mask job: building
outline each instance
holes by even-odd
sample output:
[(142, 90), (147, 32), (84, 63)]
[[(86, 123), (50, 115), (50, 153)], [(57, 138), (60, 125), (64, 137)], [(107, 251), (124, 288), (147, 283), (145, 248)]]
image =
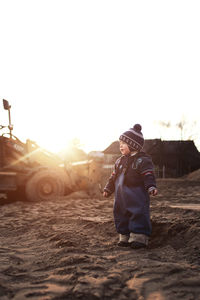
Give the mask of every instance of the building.
[[(200, 168), (200, 153), (197, 149), (193, 141), (163, 141), (160, 139), (147, 139), (144, 144), (144, 148), (143, 148), (146, 153), (151, 155), (154, 164), (157, 177), (179, 177), (187, 174)], [(115, 141), (108, 147), (103, 151), (105, 158), (105, 164), (108, 165), (113, 166), (116, 159), (120, 156), (119, 145), (119, 141)]]

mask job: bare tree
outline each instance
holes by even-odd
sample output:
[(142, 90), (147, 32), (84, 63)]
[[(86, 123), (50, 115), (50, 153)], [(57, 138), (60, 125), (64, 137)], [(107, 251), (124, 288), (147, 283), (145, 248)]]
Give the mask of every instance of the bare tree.
[(162, 121), (160, 121), (158, 122), (161, 127), (166, 127), (167, 128), (171, 127), (171, 125), (170, 121), (166, 122)]
[[(197, 128), (197, 122), (195, 121), (192, 122), (187, 120), (184, 115), (181, 120), (177, 123), (175, 125), (180, 131), (180, 139), (183, 140), (192, 140), (197, 139), (198, 135), (198, 132), (196, 132)], [(173, 126), (170, 121), (165, 122), (163, 121), (158, 121), (159, 126), (162, 128), (172, 128), (174, 127), (174, 123)]]
[(185, 129), (186, 121), (186, 120), (182, 118), (182, 120), (175, 125), (180, 129), (181, 135), (181, 140), (183, 140), (183, 130)]
[(161, 130), (161, 132), (159, 129), (160, 137), (161, 138), (162, 138), (162, 134), (161, 133), (163, 128), (170, 128), (171, 126), (171, 122), (170, 121), (166, 122), (160, 120), (155, 122), (156, 123), (157, 123)]
[(195, 138), (196, 137), (195, 130), (197, 123), (196, 121), (191, 122), (187, 121), (185, 117), (182, 117), (181, 121), (176, 124), (176, 126), (180, 129), (181, 135), (181, 140), (185, 139), (186, 140), (191, 140)]

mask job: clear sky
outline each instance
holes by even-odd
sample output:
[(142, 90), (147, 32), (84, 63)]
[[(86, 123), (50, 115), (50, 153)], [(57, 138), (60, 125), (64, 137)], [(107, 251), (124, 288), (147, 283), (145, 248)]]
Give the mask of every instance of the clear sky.
[[(184, 0), (133, 1), (103, 0), (96, 1), (38, 0), (0, 0), (0, 99), (6, 98), (12, 106), (12, 122), (14, 126), (14, 134), (23, 141), (27, 138), (34, 140), (40, 145), (52, 151), (58, 151), (64, 148), (71, 139), (78, 138), (86, 151), (95, 150), (103, 150), (121, 134), (136, 123), (142, 124), (144, 138), (181, 139), (181, 130), (175, 125), (181, 121), (185, 122), (182, 134), (183, 139), (192, 138), (200, 151), (200, 125), (198, 104), (200, 96), (200, 1)], [(0, 120), (4, 125), (7, 121), (7, 115), (0, 103)], [(160, 126), (170, 122), (171, 127)]]

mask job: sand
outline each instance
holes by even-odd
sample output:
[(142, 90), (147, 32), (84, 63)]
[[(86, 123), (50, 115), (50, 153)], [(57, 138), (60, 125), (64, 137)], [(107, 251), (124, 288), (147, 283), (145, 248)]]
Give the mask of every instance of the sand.
[[(11, 203), (1, 200), (0, 213), (0, 299), (85, 299), (89, 300), (106, 299), (173, 300), (177, 299), (188, 300), (200, 300), (200, 212), (198, 208), (200, 204), (200, 181), (195, 181), (183, 179), (158, 180), (159, 195), (151, 199), (151, 212), (153, 232), (148, 249), (136, 250), (129, 248), (121, 248), (117, 246), (118, 236), (114, 228), (112, 210), (113, 198), (104, 199), (100, 196), (88, 196), (85, 192), (76, 193), (62, 199), (55, 199), (47, 202), (31, 203), (24, 202), (19, 199)], [(198, 209), (192, 209), (193, 205)]]
[(189, 180), (196, 180), (200, 181), (200, 169), (197, 169), (197, 170), (190, 173), (185, 177)]

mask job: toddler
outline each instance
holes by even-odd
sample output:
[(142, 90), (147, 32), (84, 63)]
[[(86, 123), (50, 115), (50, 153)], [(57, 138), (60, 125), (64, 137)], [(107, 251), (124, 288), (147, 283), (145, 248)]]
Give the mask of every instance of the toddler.
[(123, 133), (120, 137), (120, 151), (122, 155), (115, 163), (115, 168), (106, 185), (103, 193), (104, 197), (109, 197), (114, 191), (115, 193), (114, 209), (113, 209), (115, 225), (116, 229), (119, 234), (119, 246), (130, 246), (135, 249), (147, 247), (149, 238), (151, 234), (150, 207), (150, 199), (149, 195), (157, 195), (156, 181), (153, 170), (153, 165), (151, 157), (142, 151), (144, 140), (142, 132), (141, 133), (142, 128), (140, 124), (135, 124), (134, 127)]

